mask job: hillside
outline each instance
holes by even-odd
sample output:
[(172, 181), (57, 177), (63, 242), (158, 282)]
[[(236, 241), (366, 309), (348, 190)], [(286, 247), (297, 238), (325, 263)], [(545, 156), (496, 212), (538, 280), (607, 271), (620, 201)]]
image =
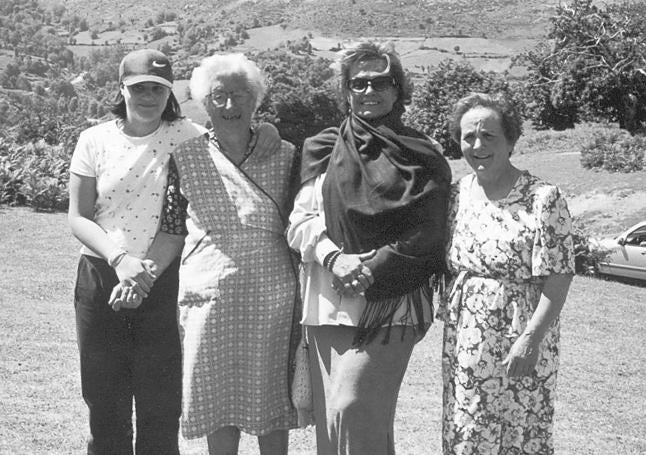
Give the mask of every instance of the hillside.
[(441, 36), (452, 35), (506, 38), (535, 38), (541, 36), (559, 0), (491, 0), (485, 4), (472, 0), (257, 0), (250, 1), (232, 0), (159, 0), (153, 3), (128, 0), (41, 0), (42, 6), (61, 4), (71, 13), (88, 19), (91, 24), (124, 23), (139, 27), (162, 11), (175, 12), (181, 19), (226, 26), (230, 21), (249, 26), (269, 25), (281, 23), (285, 26), (315, 31), (324, 35), (336, 35), (345, 37), (372, 36)]
[[(79, 131), (106, 115), (118, 86), (115, 69), (123, 54), (134, 47), (147, 46), (166, 51), (174, 61), (175, 91), (185, 114), (202, 125), (207, 119), (203, 108), (188, 95), (186, 78), (202, 57), (216, 51), (251, 52), (263, 68), (271, 68), (271, 77), (279, 82), (260, 111), (261, 118), (279, 125), (282, 135), (298, 145), (306, 135), (304, 124), (315, 131), (332, 123), (336, 110), (327, 62), (314, 59), (318, 57), (333, 58), (335, 50), (362, 36), (392, 39), (416, 85), (417, 99), (430, 89), (423, 81), (447, 57), (478, 70), (493, 71), (519, 85), (526, 75), (522, 67), (511, 67), (514, 57), (536, 44), (559, 0), (534, 1), (494, 0), (485, 5), (473, 1), (399, 0), (320, 0), (262, 0), (252, 1), (208, 0), (202, 2), (159, 0), (153, 8), (150, 3), (127, 0), (12, 0), (0, 4), (0, 103), (0, 111), (8, 121), (0, 135), (0, 147), (11, 151), (27, 143), (36, 150), (52, 150), (52, 163), (27, 171), (17, 160), (0, 175), (0, 181), (19, 182), (0, 193), (0, 201), (26, 203), (31, 197), (16, 175), (21, 172), (49, 172), (46, 168), (64, 169)], [(569, 196), (577, 196), (572, 206), (592, 232), (609, 233), (644, 216), (643, 193), (634, 190), (644, 188), (644, 171), (627, 176), (582, 170), (576, 179), (571, 172), (561, 173), (563, 158), (578, 166), (580, 145), (598, 132), (596, 126), (578, 131), (563, 132), (562, 136), (579, 138), (560, 145), (560, 135), (527, 138), (540, 153), (534, 159), (553, 164), (544, 177), (561, 185)], [(49, 176), (57, 182), (52, 202), (65, 206), (66, 172)], [(419, 113), (417, 127), (441, 139), (441, 128)], [(598, 183), (602, 177), (619, 184), (603, 194), (580, 182)], [(553, 142), (552, 155), (542, 145)], [(450, 86), (453, 79), (437, 86)], [(46, 145), (32, 145), (43, 139)], [(38, 184), (49, 185), (41, 177)]]

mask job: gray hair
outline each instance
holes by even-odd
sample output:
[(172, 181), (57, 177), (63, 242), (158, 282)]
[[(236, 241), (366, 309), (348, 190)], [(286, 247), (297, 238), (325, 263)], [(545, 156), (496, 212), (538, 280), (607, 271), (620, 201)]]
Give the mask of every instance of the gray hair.
[(266, 88), (265, 77), (257, 65), (241, 53), (231, 53), (233, 54), (213, 55), (203, 59), (200, 65), (193, 70), (190, 82), (190, 89), (191, 95), (195, 100), (203, 101), (210, 93), (213, 84), (216, 79), (223, 76), (242, 76), (246, 78), (248, 85), (254, 96), (256, 109), (260, 105), (265, 94)]

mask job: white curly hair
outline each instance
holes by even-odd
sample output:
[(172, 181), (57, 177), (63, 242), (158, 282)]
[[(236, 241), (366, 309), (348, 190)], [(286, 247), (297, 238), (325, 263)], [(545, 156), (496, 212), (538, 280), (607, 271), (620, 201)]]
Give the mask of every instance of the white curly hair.
[(240, 75), (246, 78), (249, 88), (254, 96), (256, 109), (261, 103), (266, 91), (266, 84), (264, 75), (258, 66), (241, 53), (230, 53), (232, 54), (213, 55), (202, 60), (200, 65), (193, 70), (189, 85), (192, 98), (202, 101), (209, 95), (215, 80), (220, 77), (225, 76)]

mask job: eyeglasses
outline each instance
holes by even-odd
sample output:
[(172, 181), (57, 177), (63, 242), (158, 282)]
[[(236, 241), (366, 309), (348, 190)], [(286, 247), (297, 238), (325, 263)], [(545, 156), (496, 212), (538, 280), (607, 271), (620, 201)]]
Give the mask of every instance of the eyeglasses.
[(372, 79), (358, 78), (354, 78), (347, 81), (347, 85), (348, 89), (355, 93), (364, 93), (367, 89), (369, 85), (373, 90), (381, 92), (387, 90), (392, 87), (396, 87), (396, 82), (392, 76), (380, 76)]
[(250, 97), (250, 93), (244, 90), (240, 90), (228, 92), (218, 90), (210, 93), (210, 97), (213, 104), (217, 107), (222, 107), (226, 105), (228, 99), (237, 104), (246, 101)]

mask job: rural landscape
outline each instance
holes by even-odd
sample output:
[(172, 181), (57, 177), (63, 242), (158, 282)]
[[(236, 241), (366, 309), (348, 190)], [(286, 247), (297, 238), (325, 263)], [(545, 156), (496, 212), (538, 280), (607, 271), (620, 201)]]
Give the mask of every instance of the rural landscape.
[[(512, 155), (513, 164), (561, 187), (575, 221), (578, 270), (561, 317), (561, 354), (555, 428), (556, 455), (646, 454), (646, 353), (642, 347), (646, 320), (646, 287), (643, 283), (610, 279), (596, 274), (596, 240), (615, 236), (646, 217), (646, 5), (641, 1), (492, 0), (485, 5), (471, 0), (252, 0), (160, 0), (154, 3), (117, 0), (0, 0), (0, 174), (0, 454), (83, 454), (88, 433), (87, 410), (81, 396), (72, 293), (79, 247), (67, 225), (69, 161), (80, 131), (109, 117), (109, 108), (118, 87), (117, 68), (121, 57), (134, 48), (158, 48), (171, 57), (176, 79), (173, 89), (186, 116), (204, 125), (208, 116), (187, 89), (192, 67), (214, 52), (245, 52), (266, 72), (269, 89), (255, 120), (274, 122), (283, 137), (300, 148), (303, 139), (341, 120), (330, 62), (345, 44), (366, 37), (393, 41), (415, 85), (413, 101), (406, 114), (406, 123), (439, 140), (450, 160), (454, 181), (471, 171), (448, 136), (447, 118), (450, 105), (470, 91), (504, 91), (523, 107), (524, 131)], [(441, 389), (440, 360), (442, 325), (438, 321), (415, 349), (400, 394), (395, 432), (398, 454), (441, 454)], [(290, 454), (315, 454), (314, 432), (311, 428), (290, 433)], [(181, 441), (182, 455), (207, 454), (205, 440)], [(243, 436), (240, 454), (258, 454), (255, 437)]]

